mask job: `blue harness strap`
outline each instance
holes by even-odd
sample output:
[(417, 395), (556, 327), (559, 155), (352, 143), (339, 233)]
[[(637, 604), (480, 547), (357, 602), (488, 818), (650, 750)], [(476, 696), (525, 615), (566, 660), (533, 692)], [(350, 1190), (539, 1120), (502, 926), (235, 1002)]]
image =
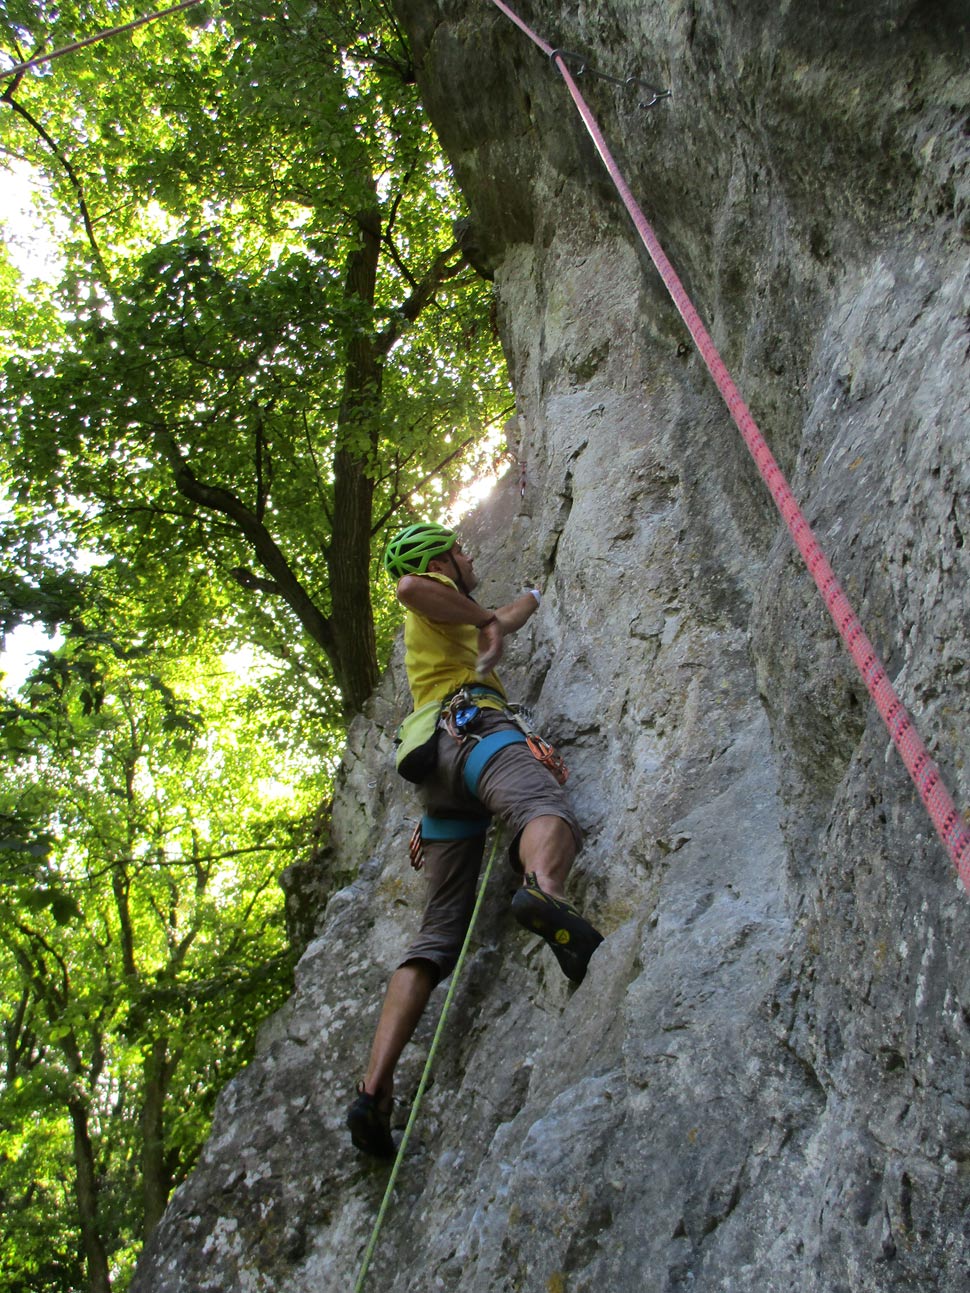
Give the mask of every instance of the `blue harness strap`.
[(491, 815), (471, 817), (452, 818), (434, 817), (425, 814), (421, 823), (421, 836), (424, 841), (433, 842), (445, 842), (471, 838), (486, 833), (491, 820)]
[(526, 736), (518, 729), (504, 729), (489, 734), (481, 738), (475, 745), (464, 764), (463, 775), (466, 786), (471, 795), (476, 796), (480, 777), (486, 766), (501, 749), (516, 743), (525, 743)]

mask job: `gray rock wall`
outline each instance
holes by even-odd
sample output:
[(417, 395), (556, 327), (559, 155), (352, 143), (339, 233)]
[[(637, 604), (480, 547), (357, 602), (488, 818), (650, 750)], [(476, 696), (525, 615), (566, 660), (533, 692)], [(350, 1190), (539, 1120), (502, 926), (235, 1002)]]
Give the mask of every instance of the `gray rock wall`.
[[(541, 610), (510, 648), (507, 678), (564, 750), (587, 839), (572, 889), (608, 934), (581, 989), (570, 990), (547, 951), (510, 922), (511, 872), (498, 868), (367, 1287), (385, 1293), (643, 1293), (849, 1293), (918, 1288), (964, 1293), (970, 1268), (970, 904), (685, 331), (640, 250), (552, 66), (485, 0), (396, 0), (417, 52), (421, 89), (471, 205), (479, 251), (492, 270), (519, 413), (514, 433), (528, 476), (523, 500), (516, 470), (467, 529), (492, 605), (539, 578), (547, 590)], [(520, 11), (552, 45), (580, 51), (609, 73), (641, 71), (673, 90), (672, 100), (646, 114), (627, 93), (588, 78), (582, 82), (639, 199), (697, 304), (960, 805), (970, 804), (968, 767), (968, 308), (970, 42), (965, 4), (909, 0), (531, 3)], [(334, 809), (328, 876), (357, 876), (331, 897), (299, 968), (295, 997), (265, 1030), (258, 1059), (223, 1093), (209, 1146), (148, 1247), (134, 1287), (142, 1293), (305, 1293), (352, 1288), (387, 1175), (350, 1151), (341, 1122), (354, 1080), (361, 1073), (384, 982), (421, 911), (421, 890), (405, 859), (416, 810), (388, 760), (407, 690), (398, 658), (351, 735)], [(433, 1029), (433, 1010), (401, 1067), (400, 1094), (415, 1090)]]

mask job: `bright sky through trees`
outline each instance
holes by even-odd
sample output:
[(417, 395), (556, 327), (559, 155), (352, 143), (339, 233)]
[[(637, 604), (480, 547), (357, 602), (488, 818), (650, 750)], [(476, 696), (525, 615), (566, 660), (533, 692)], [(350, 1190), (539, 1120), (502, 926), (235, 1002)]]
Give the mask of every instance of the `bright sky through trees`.
[(8, 159), (0, 167), (0, 225), (3, 231), (3, 243), (10, 261), (23, 277), (26, 286), (32, 279), (39, 278), (52, 284), (62, 271), (63, 261), (58, 251), (56, 240), (52, 239), (36, 207), (35, 198), (37, 179), (24, 164)]
[[(63, 263), (57, 248), (35, 206), (36, 179), (24, 164), (8, 159), (0, 168), (0, 226), (3, 232), (3, 244), (10, 262), (22, 277), (21, 292), (27, 292), (31, 281), (39, 278), (53, 284), (61, 271)], [(3, 685), (14, 691), (19, 690), (36, 664), (38, 652), (54, 650), (64, 641), (61, 635), (49, 635), (38, 624), (22, 624), (8, 635), (0, 652), (0, 672), (3, 676)]]

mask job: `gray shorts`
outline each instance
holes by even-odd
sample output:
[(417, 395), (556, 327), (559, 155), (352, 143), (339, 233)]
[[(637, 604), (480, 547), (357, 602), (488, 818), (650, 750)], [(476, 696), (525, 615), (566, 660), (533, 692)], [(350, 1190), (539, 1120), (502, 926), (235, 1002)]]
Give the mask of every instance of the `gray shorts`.
[[(534, 757), (524, 742), (501, 748), (481, 771), (476, 797), (470, 794), (463, 780), (463, 766), (475, 743), (470, 740), (459, 744), (443, 729), (439, 735), (438, 767), (418, 790), (424, 813), (437, 819), (478, 820), (482, 829), (471, 838), (423, 842), (427, 900), (422, 925), (400, 964), (421, 960), (433, 963), (441, 979), (451, 972), (459, 954), (475, 902), (476, 886), (484, 851), (488, 813), (496, 817), (512, 832), (511, 860), (516, 863), (518, 837), (530, 821), (541, 816), (555, 816), (569, 824), (578, 850), (582, 844), (582, 832), (568, 796), (551, 772)], [(516, 726), (499, 711), (483, 710), (473, 732), (480, 735)]]

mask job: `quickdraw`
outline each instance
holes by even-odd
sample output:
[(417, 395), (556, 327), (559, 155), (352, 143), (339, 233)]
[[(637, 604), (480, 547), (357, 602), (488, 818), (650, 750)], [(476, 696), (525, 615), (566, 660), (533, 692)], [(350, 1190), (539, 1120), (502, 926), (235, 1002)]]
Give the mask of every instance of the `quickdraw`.
[(560, 785), (565, 784), (569, 774), (564, 760), (555, 748), (535, 731), (530, 711), (519, 705), (511, 705), (505, 711), (508, 717), (515, 722), (525, 736), (530, 751), (536, 759), (551, 771)]
[(563, 49), (553, 49), (548, 56), (553, 60), (559, 59), (565, 62), (570, 61), (578, 65), (575, 74), (577, 78), (586, 75), (598, 78), (624, 88), (637, 87), (650, 93), (653, 97), (648, 101), (642, 101), (637, 106), (642, 109), (650, 109), (663, 99), (671, 97), (671, 91), (657, 88), (640, 76), (633, 75), (623, 78), (608, 74), (591, 67), (583, 55)]
[(526, 737), (528, 747), (536, 759), (551, 771), (560, 785), (565, 784), (569, 775), (568, 769), (562, 757), (555, 748), (541, 737), (534, 734)]

